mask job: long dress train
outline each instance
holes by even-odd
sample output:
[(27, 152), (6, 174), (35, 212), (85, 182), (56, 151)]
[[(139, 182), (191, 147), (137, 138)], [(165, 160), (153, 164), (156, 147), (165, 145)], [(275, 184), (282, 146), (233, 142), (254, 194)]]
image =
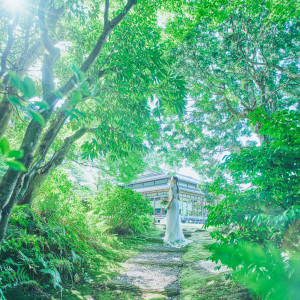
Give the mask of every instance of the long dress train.
[(164, 245), (179, 248), (185, 246), (191, 242), (193, 242), (192, 241), (185, 239), (184, 235), (182, 230), (180, 217), (179, 214), (179, 206), (177, 189), (176, 185), (172, 185), (169, 191), (169, 199), (172, 199), (172, 195), (174, 198), (168, 210), (167, 209), (166, 224), (166, 230), (164, 240)]

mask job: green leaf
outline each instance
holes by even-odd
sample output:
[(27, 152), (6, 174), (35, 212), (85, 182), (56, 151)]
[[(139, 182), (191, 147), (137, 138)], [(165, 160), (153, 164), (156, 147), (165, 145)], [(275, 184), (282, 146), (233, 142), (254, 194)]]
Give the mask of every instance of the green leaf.
[(84, 118), (86, 118), (86, 114), (83, 112), (82, 112), (75, 108), (74, 109), (73, 107), (72, 112), (78, 113), (77, 114)]
[(25, 98), (29, 99), (36, 95), (36, 92), (34, 83), (32, 79), (28, 77), (24, 77), (26, 78), (21, 82), (21, 90), (23, 93)]
[(37, 106), (42, 109), (46, 109), (46, 110), (50, 108), (49, 104), (45, 101), (43, 100), (44, 101), (37, 102), (33, 102), (30, 106), (30, 107), (34, 107)]
[(97, 94), (98, 90), (98, 89), (97, 85), (94, 85), (91, 92), (91, 95), (94, 96)]
[(90, 89), (89, 91), (89, 86), (87, 82), (83, 82), (80, 86), (80, 92), (85, 96), (89, 97), (91, 94)]
[(20, 89), (21, 83), (21, 79), (19, 75), (15, 72), (14, 71), (10, 71), (9, 70), (8, 75), (10, 79), (11, 83), (15, 88)]
[(70, 120), (71, 120), (75, 119), (79, 121), (79, 119), (77, 115), (71, 112), (69, 112), (68, 115), (70, 116)]
[(45, 126), (45, 121), (43, 116), (39, 113), (32, 110), (28, 110), (28, 112), (34, 121), (35, 120), (37, 122), (43, 127)]
[(15, 96), (11, 96), (8, 98), (10, 102), (14, 105), (18, 106), (22, 108), (23, 106), (19, 99)]
[(26, 167), (20, 162), (15, 160), (13, 161), (8, 161), (6, 162), (8, 166), (12, 169), (16, 171), (20, 171), (25, 172), (27, 170)]
[(101, 104), (103, 104), (103, 101), (97, 98), (94, 98), (95, 101)]
[(0, 148), (3, 155), (5, 155), (9, 150), (9, 143), (8, 141), (5, 137), (1, 139), (0, 144)]
[(77, 91), (77, 92), (72, 93), (70, 100), (69, 105), (75, 105), (82, 101), (82, 97), (81, 93)]
[(73, 64), (72, 69), (77, 80), (77, 82), (82, 82), (84, 79), (84, 73), (74, 65)]
[(12, 150), (11, 152), (10, 150), (8, 157), (10, 158), (14, 158), (18, 159), (23, 157), (24, 155), (24, 154), (23, 150), (18, 150), (20, 151), (16, 150)]

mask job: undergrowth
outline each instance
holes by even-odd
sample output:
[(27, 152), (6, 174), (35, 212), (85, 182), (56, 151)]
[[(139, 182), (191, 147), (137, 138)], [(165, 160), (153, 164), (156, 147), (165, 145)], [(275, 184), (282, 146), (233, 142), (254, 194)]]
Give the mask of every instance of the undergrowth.
[[(34, 202), (31, 209), (27, 206), (18, 206), (13, 209), (6, 237), (0, 246), (0, 299), (48, 299), (52, 296), (59, 299), (69, 291), (84, 285), (96, 285), (115, 276), (121, 269), (119, 262), (124, 260), (133, 255), (138, 247), (145, 241), (144, 237), (138, 233), (122, 236), (114, 234), (111, 228), (96, 211), (91, 209), (95, 204), (91, 205), (93, 200), (99, 202), (99, 198), (94, 197), (86, 191), (75, 190), (65, 174), (54, 173), (47, 182)], [(82, 202), (83, 196), (87, 201)]]
[(190, 239), (194, 241), (187, 246), (187, 250), (182, 259), (186, 262), (186, 267), (182, 270), (180, 275), (181, 295), (182, 299), (187, 300), (201, 299), (202, 300), (228, 299), (237, 300), (251, 300), (248, 290), (244, 288), (238, 283), (230, 279), (230, 275), (231, 271), (226, 271), (219, 274), (215, 273), (201, 265), (200, 262), (206, 262), (211, 253), (208, 247), (213, 241), (211, 237), (208, 235), (207, 231), (195, 232)]

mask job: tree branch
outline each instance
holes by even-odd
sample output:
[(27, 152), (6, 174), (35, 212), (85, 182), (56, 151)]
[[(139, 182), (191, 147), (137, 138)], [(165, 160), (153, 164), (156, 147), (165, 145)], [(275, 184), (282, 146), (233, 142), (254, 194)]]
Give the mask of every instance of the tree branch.
[(204, 121), (202, 121), (200, 122), (206, 126), (214, 128), (219, 127), (221, 127), (229, 123), (233, 118), (232, 114), (226, 121), (222, 123), (216, 124), (213, 125), (208, 123)]
[(291, 72), (288, 70), (281, 67), (277, 65), (266, 62), (267, 63), (261, 63), (253, 61), (254, 60), (247, 59), (250, 64), (257, 65), (265, 66), (274, 68), (289, 76), (294, 79), (300, 79), (300, 74), (298, 74)]
[(13, 44), (14, 41), (13, 32), (16, 25), (16, 20), (14, 20), (12, 24), (8, 24), (8, 39), (6, 47), (1, 57), (1, 64), (0, 79), (5, 74), (7, 67), (6, 65), (7, 59), (11, 51)]
[(104, 17), (104, 28), (108, 27), (109, 25), (109, 21), (108, 17), (109, 11), (109, 0), (105, 0), (105, 4)]
[(85, 134), (88, 132), (91, 132), (95, 129), (81, 128), (72, 135), (68, 137), (65, 139), (63, 144), (60, 149), (55, 152), (49, 162), (46, 163), (41, 169), (41, 173), (48, 173), (54, 168), (52, 167), (56, 167), (61, 164), (67, 153), (74, 142), (80, 138)]
[(59, 49), (54, 46), (54, 44), (49, 35), (49, 33), (48, 29), (46, 25), (45, 16), (46, 5), (48, 1), (49, 0), (41, 0), (39, 3), (38, 9), (38, 13), (39, 23), (41, 30), (41, 37), (44, 45), (48, 52), (53, 55), (56, 55), (59, 50)]
[(234, 110), (230, 103), (230, 102), (225, 96), (224, 98), (225, 102), (228, 109), (232, 114), (233, 115), (237, 118), (239, 119), (242, 118), (242, 114), (241, 114)]
[(38, 8), (38, 14), (39, 22), (41, 30), (41, 38), (45, 47), (49, 53), (49, 55), (45, 54), (42, 69), (42, 77), (43, 97), (53, 109), (54, 105), (55, 107), (56, 102), (53, 97), (51, 97), (52, 93), (54, 89), (53, 70), (55, 64), (60, 55), (60, 51), (54, 44), (49, 35), (48, 29), (46, 25), (45, 18), (45, 11), (48, 0), (40, 0)]
[[(126, 4), (121, 13), (118, 14), (115, 18), (110, 21), (109, 26), (103, 28), (103, 30), (94, 47), (90, 54), (82, 64), (80, 68), (81, 71), (85, 73), (87, 72), (99, 54), (103, 47), (110, 33), (122, 20), (128, 13), (133, 6), (137, 3), (137, 0), (128, 0), (127, 4)], [(70, 91), (74, 86), (76, 82), (76, 78), (74, 74), (68, 81), (68, 82), (59, 89), (59, 94), (64, 95)]]

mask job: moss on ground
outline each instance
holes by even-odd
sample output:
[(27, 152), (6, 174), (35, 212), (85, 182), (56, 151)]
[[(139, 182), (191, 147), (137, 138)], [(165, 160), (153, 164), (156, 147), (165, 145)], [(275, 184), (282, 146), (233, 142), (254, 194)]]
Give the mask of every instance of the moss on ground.
[[(164, 231), (160, 228), (153, 228), (144, 234), (128, 236), (118, 237), (122, 242), (123, 247), (115, 250), (121, 253), (119, 257), (123, 257), (118, 262), (114, 261), (106, 261), (106, 263), (101, 270), (93, 270), (92, 283), (88, 283), (65, 288), (62, 293), (62, 299), (74, 300), (85, 299), (83, 300), (92, 299), (110, 300), (113, 299), (123, 300), (136, 299), (141, 299), (139, 295), (135, 292), (115, 290), (108, 289), (105, 283), (110, 280), (118, 276), (123, 269), (121, 263), (134, 256), (140, 253), (143, 248), (151, 245), (151, 242), (148, 241), (149, 237), (157, 237)], [(54, 299), (60, 299), (60, 292), (54, 295)]]
[(188, 246), (188, 250), (183, 256), (183, 260), (186, 262), (191, 262), (205, 259), (212, 253), (205, 247), (213, 242), (212, 241), (211, 239), (203, 239), (201, 238), (203, 234), (202, 232), (196, 232), (198, 233), (194, 233), (190, 239), (194, 241)]
[(195, 299), (212, 300), (221, 299), (244, 300), (251, 299), (247, 290), (242, 288), (231, 280), (226, 280), (224, 273), (216, 275), (205, 276), (197, 270), (193, 270), (190, 266), (182, 271), (180, 282), (182, 287), (181, 296), (183, 300)]
[(207, 300), (225, 299), (240, 300), (245, 300), (252, 299), (249, 295), (249, 291), (233, 281), (224, 277), (231, 272), (225, 272), (218, 274), (214, 274), (203, 267), (199, 266), (199, 261), (206, 260), (210, 253), (206, 246), (212, 243), (214, 241), (208, 236), (208, 232), (196, 232), (189, 238), (194, 241), (187, 247), (187, 251), (183, 256), (183, 260), (187, 263), (185, 268), (182, 271), (180, 276), (181, 294), (181, 298), (185, 300), (192, 300), (196, 299)]

